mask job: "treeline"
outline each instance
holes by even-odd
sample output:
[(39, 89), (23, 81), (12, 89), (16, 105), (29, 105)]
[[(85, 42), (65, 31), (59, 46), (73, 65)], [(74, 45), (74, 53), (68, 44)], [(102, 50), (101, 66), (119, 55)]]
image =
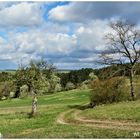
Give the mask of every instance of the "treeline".
[[(71, 82), (75, 85), (77, 86), (81, 84), (83, 82), (89, 79), (90, 79), (90, 75), (88, 74), (93, 73), (101, 80), (109, 79), (110, 78), (120, 76), (129, 76), (129, 68), (128, 70), (129, 64), (124, 64), (126, 65), (114, 65), (106, 67), (105, 67), (98, 69), (87, 68), (83, 68), (79, 70), (71, 70), (70, 72), (64, 73), (58, 73), (58, 77), (59, 76), (61, 80), (61, 84), (64, 88), (66, 85), (66, 83)], [(140, 75), (140, 63), (138, 63), (136, 68), (135, 71), (135, 75)]]
[[(116, 65), (102, 68), (98, 69), (87, 68), (83, 68), (79, 70), (72, 70), (66, 73), (64, 72), (62, 73), (58, 71), (57, 70), (52, 64), (50, 64), (43, 60), (35, 61), (32, 60), (27, 67), (20, 66), (19, 69), (14, 72), (10, 73), (11, 72), (1, 72), (0, 75), (0, 98), (4, 98), (15, 97), (13, 98), (21, 97), (21, 98), (35, 93), (38, 94), (48, 94), (57, 92), (62, 91), (74, 89), (76, 88), (85, 89), (89, 88), (90, 82), (97, 77), (98, 77), (99, 80), (105, 80), (113, 77), (122, 76), (127, 76), (129, 75), (129, 71), (127, 71), (127, 66), (125, 66), (130, 64), (122, 65)], [(140, 64), (138, 64), (135, 71), (137, 75), (140, 75)]]
[(61, 85), (65, 88), (67, 83), (69, 82), (73, 83), (76, 87), (78, 86), (83, 82), (89, 79), (89, 77), (90, 79), (89, 74), (95, 71), (91, 68), (83, 68), (79, 70), (71, 70), (70, 72), (66, 73), (58, 73), (59, 78), (60, 76), (61, 81)]
[(140, 78), (140, 63), (137, 63), (134, 70), (134, 74), (135, 74), (133, 78), (134, 78), (133, 85), (134, 83), (134, 92), (135, 94), (134, 99), (132, 97), (130, 93), (131, 85), (129, 81), (130, 79), (130, 64), (119, 65), (114, 65), (107, 67), (106, 67), (99, 69), (94, 70), (95, 74), (98, 75), (98, 78), (92, 81), (90, 86), (92, 90), (90, 98), (90, 104), (89, 106), (93, 108), (95, 106), (101, 104), (111, 103), (116, 102), (129, 100), (135, 100), (140, 99), (140, 88), (139, 84)]
[(46, 94), (50, 94), (62, 91), (69, 90), (81, 87), (87, 88), (88, 80), (93, 75), (88, 75), (93, 72), (93, 69), (87, 69), (75, 70), (71, 71), (68, 73), (61, 73), (51, 64), (44, 60), (40, 60), (36, 61), (35, 60), (31, 60), (28, 66), (20, 66), (16, 71), (11, 73), (9, 72), (1, 72), (0, 75), (0, 99), (15, 98), (23, 98), (28, 96), (29, 95), (37, 94), (40, 95)]
[[(116, 64), (117, 65), (107, 66), (109, 67), (104, 67), (99, 69), (95, 69), (93, 70), (96, 76), (97, 74), (98, 78), (104, 80), (102, 79), (107, 79), (112, 77), (121, 76), (129, 76), (130, 72), (129, 71), (129, 65), (131, 64), (126, 64), (122, 65)], [(140, 63), (138, 63), (135, 68), (135, 75), (140, 75)]]
[(20, 66), (18, 70), (15, 71), (15, 73), (10, 73), (4, 72), (0, 73), (0, 97), (3, 98), (8, 98), (15, 97), (13, 98), (22, 97), (20, 98), (28, 96), (26, 95), (38, 94), (42, 94), (50, 92), (51, 93), (62, 90), (61, 89), (60, 80), (60, 78), (56, 76), (56, 69), (52, 64), (48, 64), (46, 61), (42, 60), (38, 61), (32, 61), (34, 60), (30, 61), (29, 65), (25, 67), (26, 66)]

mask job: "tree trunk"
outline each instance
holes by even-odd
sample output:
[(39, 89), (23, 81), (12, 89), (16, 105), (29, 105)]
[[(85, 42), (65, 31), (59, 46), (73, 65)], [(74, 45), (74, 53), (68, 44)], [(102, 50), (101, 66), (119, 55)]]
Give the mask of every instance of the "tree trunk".
[(37, 107), (37, 98), (35, 96), (32, 103), (32, 114), (34, 115), (36, 113)]
[(130, 71), (130, 92), (133, 102), (135, 100), (134, 91), (134, 85), (133, 80), (134, 74), (133, 67)]
[(32, 110), (29, 114), (29, 118), (31, 118), (35, 116), (36, 115), (37, 107), (37, 99), (35, 95), (34, 95), (32, 103)]

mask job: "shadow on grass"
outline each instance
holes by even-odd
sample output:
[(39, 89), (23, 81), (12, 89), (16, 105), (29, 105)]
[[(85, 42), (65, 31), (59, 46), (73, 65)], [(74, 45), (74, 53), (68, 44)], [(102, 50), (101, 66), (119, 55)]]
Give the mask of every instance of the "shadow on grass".
[(86, 105), (68, 105), (69, 108), (74, 109), (85, 110), (90, 108), (88, 104)]

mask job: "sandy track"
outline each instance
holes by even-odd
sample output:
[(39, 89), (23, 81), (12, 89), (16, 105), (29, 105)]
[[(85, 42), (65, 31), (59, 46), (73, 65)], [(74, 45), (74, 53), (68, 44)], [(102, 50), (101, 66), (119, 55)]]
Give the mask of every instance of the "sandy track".
[[(81, 116), (80, 117), (80, 113), (81, 111), (79, 110), (70, 110), (66, 111), (60, 114), (57, 119), (57, 123), (68, 125), (82, 125), (90, 127), (100, 128), (113, 129), (125, 130), (129, 130), (140, 131), (140, 123), (132, 122), (125, 120), (121, 121), (115, 120), (106, 120), (94, 119), (88, 120), (90, 119), (86, 119)], [(69, 112), (72, 116), (73, 114), (74, 120), (70, 122), (69, 123), (66, 119), (66, 116)]]
[(69, 110), (64, 112), (63, 112), (60, 114), (59, 115), (57, 118), (57, 123), (62, 124), (69, 125), (70, 123), (65, 120), (65, 116), (70, 112), (74, 110)]

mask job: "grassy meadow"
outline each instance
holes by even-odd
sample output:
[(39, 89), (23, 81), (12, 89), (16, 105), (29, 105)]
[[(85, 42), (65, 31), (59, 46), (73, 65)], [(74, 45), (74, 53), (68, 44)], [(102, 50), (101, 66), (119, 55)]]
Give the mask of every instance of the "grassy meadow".
[(2, 2), (0, 4), (0, 36), (0, 138), (9, 139), (14, 139), (18, 138), (31, 139), (47, 138), (60, 139), (64, 138), (97, 139), (104, 138), (108, 139), (119, 138), (140, 138), (140, 22), (138, 17), (140, 10), (140, 3), (133, 2), (114, 2), (78, 2), (74, 1), (66, 2), (61, 2), (57, 1), (53, 2), (30, 2), (26, 1), (14, 2)]
[[(131, 102), (123, 102), (98, 106), (93, 109), (86, 109), (85, 105), (89, 103), (89, 98), (90, 90), (72, 90), (70, 91), (60, 92), (56, 94), (41, 96), (38, 97), (38, 108), (37, 115), (33, 118), (28, 118), (28, 114), (31, 110), (31, 102), (32, 100), (30, 96), (24, 99), (16, 99), (1, 101), (0, 104), (0, 131), (4, 138), (134, 138), (133, 132), (140, 132), (140, 107), (139, 109), (140, 104), (139, 100)], [(125, 122), (127, 126), (125, 127), (128, 129), (122, 129), (116, 125), (108, 127), (109, 125), (102, 122), (99, 125), (96, 121), (91, 123), (84, 120), (80, 120), (79, 118), (76, 118), (76, 112), (80, 111), (78, 116), (84, 119), (91, 121), (95, 120), (114, 121), (120, 120)]]

